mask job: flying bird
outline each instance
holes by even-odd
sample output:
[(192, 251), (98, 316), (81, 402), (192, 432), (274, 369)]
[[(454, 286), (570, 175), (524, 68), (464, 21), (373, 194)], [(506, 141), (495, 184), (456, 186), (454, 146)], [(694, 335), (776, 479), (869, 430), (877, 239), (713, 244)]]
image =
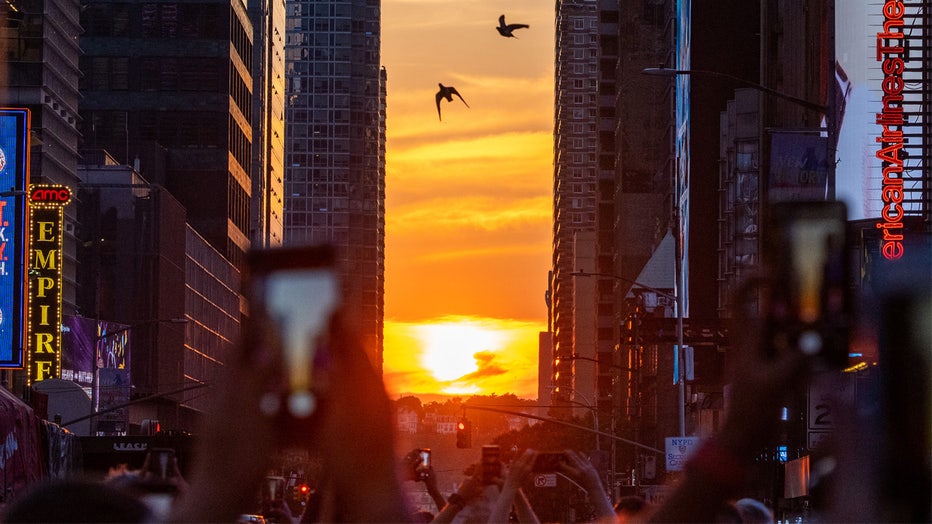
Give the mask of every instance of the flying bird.
[(525, 24), (506, 24), (505, 20), (505, 16), (504, 14), (499, 17), (499, 24), (496, 28), (500, 35), (504, 37), (517, 38), (513, 35), (513, 31), (523, 28), (529, 28), (529, 25)]
[(453, 101), (452, 95), (456, 95), (466, 106), (468, 108), (468, 104), (453, 86), (445, 86), (441, 83), (438, 83), (439, 89), (435, 96), (438, 113), (438, 117), (442, 121), (440, 106), (441, 100), (445, 98), (449, 102)]

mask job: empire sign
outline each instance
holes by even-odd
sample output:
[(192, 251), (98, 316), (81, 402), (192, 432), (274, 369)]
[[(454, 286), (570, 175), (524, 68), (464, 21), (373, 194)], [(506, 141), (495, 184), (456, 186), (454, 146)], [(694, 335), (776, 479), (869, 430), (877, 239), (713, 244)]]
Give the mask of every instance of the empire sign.
[(34, 185), (29, 187), (29, 232), (28, 325), (27, 333), (28, 379), (30, 383), (52, 378), (61, 378), (62, 276), (63, 209), (71, 199), (70, 191), (66, 186), (50, 185)]

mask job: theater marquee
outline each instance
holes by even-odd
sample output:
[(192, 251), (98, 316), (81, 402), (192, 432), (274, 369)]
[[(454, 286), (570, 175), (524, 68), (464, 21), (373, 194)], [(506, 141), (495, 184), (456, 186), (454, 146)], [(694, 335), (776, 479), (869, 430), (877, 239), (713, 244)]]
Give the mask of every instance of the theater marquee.
[(51, 378), (60, 378), (61, 373), (62, 321), (62, 268), (63, 210), (72, 197), (68, 187), (57, 185), (33, 185), (28, 189), (29, 205), (29, 252), (28, 305), (28, 379), (30, 383)]

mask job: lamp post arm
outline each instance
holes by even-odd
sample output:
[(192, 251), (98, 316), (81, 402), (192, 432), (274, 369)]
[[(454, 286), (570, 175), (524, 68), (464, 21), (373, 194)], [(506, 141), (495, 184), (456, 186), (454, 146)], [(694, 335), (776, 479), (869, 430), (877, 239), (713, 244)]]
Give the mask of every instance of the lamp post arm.
[(610, 278), (624, 282), (645, 290), (653, 292), (672, 300), (676, 300), (676, 296), (673, 294), (641, 283), (631, 279), (624, 278), (614, 274), (597, 272), (575, 271), (570, 273), (571, 276), (576, 277), (588, 277), (592, 276), (599, 277)]
[(805, 108), (825, 114), (827, 111), (827, 107), (765, 86), (730, 74), (708, 70), (685, 70), (661, 68), (644, 68), (641, 73), (648, 75), (655, 76), (700, 75), (727, 79), (739, 84), (768, 94), (788, 101)]
[(199, 383), (190, 385), (167, 392), (153, 394), (148, 396), (136, 399), (99, 411), (58, 424), (62, 427), (65, 427), (69, 425), (103, 415), (136, 404), (167, 396), (185, 392), (192, 390), (210, 386), (212, 384), (206, 383)]
[(574, 428), (583, 431), (592, 433), (618, 441), (623, 442), (664, 456), (665, 451), (631, 440), (608, 433), (597, 431), (587, 427), (566, 422), (558, 419), (533, 415), (515, 411), (485, 407), (473, 406), (464, 406), (464, 410), (469, 409), (480, 410), (501, 413), (549, 422), (556, 424)]
[(573, 354), (572, 356), (567, 358), (567, 360), (584, 360), (593, 362), (601, 366), (606, 365), (611, 368), (617, 369), (629, 372), (637, 372), (640, 370), (633, 368), (631, 368), (615, 364), (607, 364), (602, 362), (597, 359)]

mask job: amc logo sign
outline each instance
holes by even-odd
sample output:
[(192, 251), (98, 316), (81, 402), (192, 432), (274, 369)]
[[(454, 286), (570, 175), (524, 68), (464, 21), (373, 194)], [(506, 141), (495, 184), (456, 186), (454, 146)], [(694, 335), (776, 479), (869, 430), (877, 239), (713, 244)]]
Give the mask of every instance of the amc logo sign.
[(29, 197), (31, 202), (54, 204), (65, 204), (69, 202), (71, 198), (71, 193), (68, 187), (64, 186), (33, 186), (30, 190)]

